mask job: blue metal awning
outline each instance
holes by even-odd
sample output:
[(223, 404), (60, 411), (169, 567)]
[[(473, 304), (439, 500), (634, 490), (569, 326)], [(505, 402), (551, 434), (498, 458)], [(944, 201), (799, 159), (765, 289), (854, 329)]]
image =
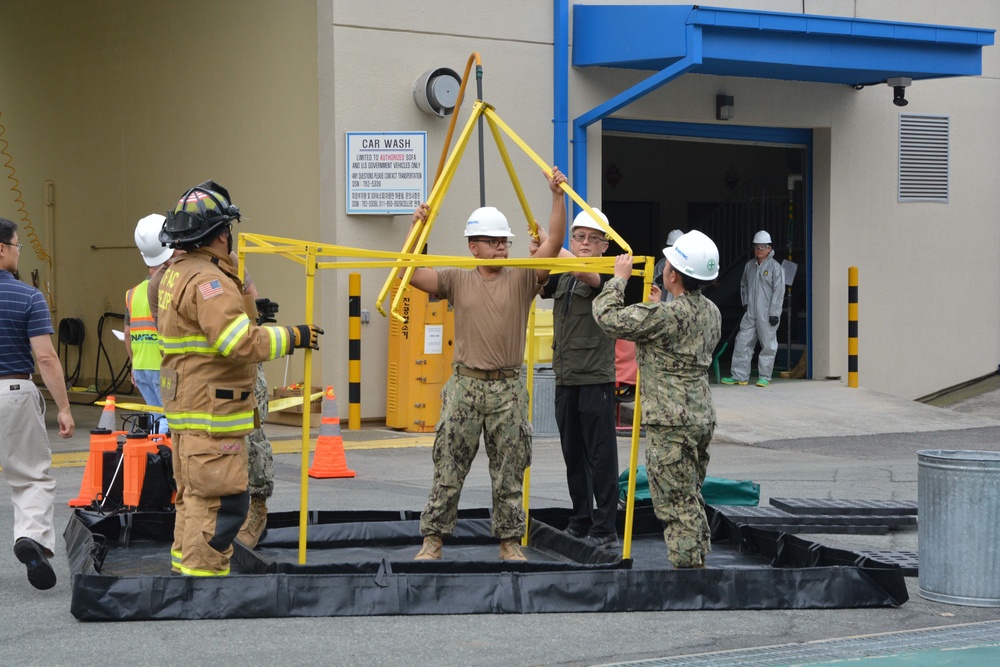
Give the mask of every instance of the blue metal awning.
[[(981, 48), (993, 44), (996, 30), (683, 5), (573, 5), (573, 66), (581, 67), (599, 66), (654, 71), (648, 77), (575, 118), (572, 123), (574, 187), (586, 199), (587, 157), (587, 128), (678, 77), (689, 73), (854, 85), (878, 84), (899, 76), (914, 80), (977, 75), (982, 73)], [(556, 70), (557, 125), (564, 116), (568, 98), (568, 77)], [(568, 16), (568, 0), (555, 0), (557, 21)], [(555, 41), (557, 54), (569, 35), (557, 32)], [(565, 163), (566, 149), (557, 143), (555, 156)]]
[(685, 73), (764, 78), (854, 85), (880, 83), (891, 77), (908, 77), (914, 80), (982, 74), (981, 49), (994, 43), (995, 30), (836, 17), (676, 5), (573, 5), (573, 66), (598, 66), (660, 71), (686, 58)]

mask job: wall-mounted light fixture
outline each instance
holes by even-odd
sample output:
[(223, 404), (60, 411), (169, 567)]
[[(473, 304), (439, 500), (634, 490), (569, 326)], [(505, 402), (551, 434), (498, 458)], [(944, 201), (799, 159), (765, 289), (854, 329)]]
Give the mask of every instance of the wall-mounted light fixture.
[(437, 68), (423, 73), (415, 81), (412, 88), (413, 97), (416, 104), (425, 113), (442, 118), (452, 115), (456, 103), (461, 80), (457, 72), (448, 68)]
[(716, 120), (728, 121), (734, 118), (734, 97), (721, 94), (716, 96)]
[(909, 103), (905, 98), (905, 88), (911, 85), (912, 81), (911, 77), (893, 77), (886, 80), (887, 85), (893, 88), (893, 104), (900, 107), (905, 106)]

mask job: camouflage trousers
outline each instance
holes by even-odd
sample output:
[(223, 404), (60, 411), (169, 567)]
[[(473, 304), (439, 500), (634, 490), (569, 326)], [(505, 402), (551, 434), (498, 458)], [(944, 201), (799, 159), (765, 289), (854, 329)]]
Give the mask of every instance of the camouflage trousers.
[(249, 492), (253, 496), (268, 498), (272, 495), (274, 483), (273, 455), (271, 445), (263, 429), (263, 425), (268, 415), (268, 393), (266, 379), (262, 364), (257, 364), (257, 378), (254, 390), (258, 405), (259, 416), (261, 427), (255, 429), (247, 436)]
[(442, 390), (442, 406), (433, 447), (434, 478), (427, 503), (421, 515), (420, 528), (422, 534), (451, 535), (456, 523), (460, 496), (464, 482), (478, 450), (482, 434), (489, 463), (489, 473), (492, 485), (492, 512), (491, 533), (500, 539), (521, 538), (525, 531), (525, 514), (522, 506), (524, 473), (531, 460), (531, 426), (527, 419), (527, 392), (523, 379), (484, 380), (453, 374)]
[(705, 555), (711, 550), (711, 537), (701, 492), (709, 461), (709, 445), (715, 428), (714, 424), (686, 426), (645, 425), (649, 436), (646, 450), (647, 472), (650, 493), (655, 514), (665, 525), (664, 536), (668, 552), (668, 558), (675, 567), (691, 567), (703, 564)]

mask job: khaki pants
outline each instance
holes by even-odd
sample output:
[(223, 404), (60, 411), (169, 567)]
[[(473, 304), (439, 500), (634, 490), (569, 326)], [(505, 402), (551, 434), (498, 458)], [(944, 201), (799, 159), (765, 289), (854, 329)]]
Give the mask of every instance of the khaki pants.
[(56, 481), (50, 476), (51, 450), (44, 420), (45, 402), (36, 386), (29, 380), (0, 380), (0, 465), (5, 479), (11, 488), (11, 499), (14, 506), (14, 537), (29, 537), (51, 553), (55, 545), (55, 533), (53, 525), (53, 515)]
[(247, 515), (249, 500), (247, 488), (247, 449), (244, 436), (220, 438), (201, 433), (181, 432), (174, 437), (173, 467), (177, 488), (174, 540), (171, 552), (174, 570), (193, 576), (223, 576), (229, 574), (229, 563), (233, 550), (232, 543)]

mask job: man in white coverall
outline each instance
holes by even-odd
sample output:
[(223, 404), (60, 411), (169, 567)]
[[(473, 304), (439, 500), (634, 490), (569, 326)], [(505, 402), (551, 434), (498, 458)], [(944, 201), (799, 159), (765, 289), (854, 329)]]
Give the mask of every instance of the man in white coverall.
[(758, 379), (755, 386), (766, 387), (770, 384), (777, 348), (777, 330), (782, 310), (785, 287), (783, 269), (780, 263), (774, 259), (771, 235), (766, 231), (760, 230), (753, 237), (754, 258), (747, 262), (741, 281), (741, 300), (747, 310), (741, 321), (739, 331), (735, 341), (731, 369), (731, 377), (723, 377), (721, 383), (732, 385), (747, 385), (749, 381), (751, 360), (758, 338), (762, 347), (758, 357)]

